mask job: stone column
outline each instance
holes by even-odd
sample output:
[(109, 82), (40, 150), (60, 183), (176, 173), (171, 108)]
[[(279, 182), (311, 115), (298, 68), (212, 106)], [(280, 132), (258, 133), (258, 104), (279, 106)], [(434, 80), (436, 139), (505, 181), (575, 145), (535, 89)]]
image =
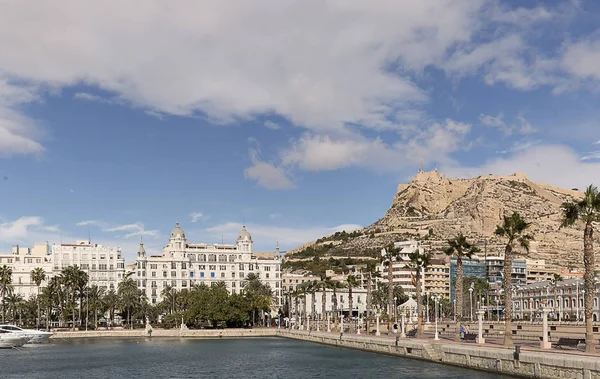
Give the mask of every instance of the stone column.
[(551, 343), (548, 339), (548, 322), (547, 318), (548, 318), (549, 309), (547, 308), (543, 308), (542, 313), (543, 326), (542, 331), (543, 334), (542, 339), (540, 342), (540, 348), (545, 349), (550, 349), (551, 347)]
[(327, 332), (331, 332), (330, 317), (329, 313), (327, 316)]
[(404, 310), (402, 314), (401, 327), (401, 333), (400, 337), (405, 338), (406, 338), (405, 329), (405, 315)]
[(377, 313), (376, 318), (376, 334), (374, 335), (379, 336), (380, 336), (379, 323), (379, 313)]
[(483, 321), (484, 311), (481, 309), (477, 311), (478, 321), (478, 336), (477, 343), (479, 344), (483, 344), (485, 343), (485, 339), (483, 337)]

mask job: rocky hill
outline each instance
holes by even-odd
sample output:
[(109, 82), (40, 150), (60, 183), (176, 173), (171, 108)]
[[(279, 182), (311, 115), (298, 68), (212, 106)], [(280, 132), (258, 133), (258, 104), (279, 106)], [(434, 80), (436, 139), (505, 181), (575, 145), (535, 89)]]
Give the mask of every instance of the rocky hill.
[(289, 257), (300, 256), (320, 255), (331, 256), (372, 256), (389, 242), (410, 239), (418, 239), (434, 253), (442, 251), (448, 239), (460, 232), (466, 235), (482, 249), (486, 246), (488, 254), (495, 254), (503, 248), (502, 241), (493, 234), (503, 215), (517, 211), (532, 224), (530, 232), (535, 238), (528, 258), (544, 259), (549, 263), (574, 267), (582, 266), (582, 225), (571, 228), (560, 228), (561, 212), (560, 206), (564, 202), (584, 195), (579, 191), (556, 188), (551, 185), (531, 182), (526, 175), (518, 173), (508, 176), (496, 176), (490, 175), (469, 179), (450, 179), (436, 171), (425, 172), (420, 171), (410, 183), (400, 184), (391, 206), (381, 219), (360, 231), (351, 234), (328, 236), (287, 253)]

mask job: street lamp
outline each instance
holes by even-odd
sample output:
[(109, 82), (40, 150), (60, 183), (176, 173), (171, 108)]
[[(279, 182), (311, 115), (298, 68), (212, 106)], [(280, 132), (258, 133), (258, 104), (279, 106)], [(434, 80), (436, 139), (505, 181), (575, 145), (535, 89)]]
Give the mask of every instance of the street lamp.
[(472, 313), (473, 307), (473, 299), (472, 295), (474, 290), (473, 285), (473, 283), (472, 282), (470, 289), (469, 287), (470, 299), (470, 321), (473, 322), (473, 311)]
[(426, 324), (428, 324), (430, 323), (429, 314), (429, 292), (426, 291), (425, 293), (426, 295)]
[(438, 327), (438, 306), (440, 298), (439, 294), (438, 296), (434, 296), (435, 306), (435, 335), (434, 340), (439, 340)]
[[(585, 306), (585, 289), (584, 289), (580, 292), (582, 292), (582, 296), (584, 300), (584, 308)], [(585, 323), (585, 307), (584, 310), (582, 313), (582, 318)], [(578, 312), (579, 310), (579, 301), (578, 303)], [(579, 311), (578, 313), (578, 321), (579, 319)]]
[(456, 322), (456, 299), (453, 299), (453, 306), (454, 322)]

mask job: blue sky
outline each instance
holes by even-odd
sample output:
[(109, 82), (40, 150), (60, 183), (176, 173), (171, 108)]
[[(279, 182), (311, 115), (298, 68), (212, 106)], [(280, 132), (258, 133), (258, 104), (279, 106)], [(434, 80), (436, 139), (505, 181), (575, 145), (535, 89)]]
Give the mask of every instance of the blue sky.
[(36, 13), (27, 1), (0, 4), (0, 49), (11, 54), (0, 54), (0, 253), (17, 244), (30, 246), (37, 242), (70, 242), (91, 235), (94, 242), (121, 247), (130, 260), (142, 235), (148, 250), (158, 254), (176, 220), (195, 242), (232, 242), (245, 221), (259, 251), (272, 250), (277, 240), (284, 250), (337, 230), (369, 225), (385, 213), (399, 184), (410, 179), (421, 165), (463, 178), (484, 173), (526, 172), (532, 179), (570, 188), (600, 182), (600, 5), (594, 1), (534, 1), (518, 2), (475, 0), (301, 2), (266, 0), (259, 3), (206, 1), (177, 5), (156, 2), (92, 2), (68, 1), (36, 3)]

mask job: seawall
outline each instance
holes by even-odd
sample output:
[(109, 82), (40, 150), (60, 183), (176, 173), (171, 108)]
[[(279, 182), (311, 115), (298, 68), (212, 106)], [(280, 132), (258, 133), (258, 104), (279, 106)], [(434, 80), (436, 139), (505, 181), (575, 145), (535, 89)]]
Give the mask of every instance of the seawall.
[(570, 354), (553, 351), (546, 352), (530, 351), (521, 351), (517, 360), (515, 359), (514, 350), (500, 347), (487, 347), (466, 343), (443, 343), (404, 338), (395, 339), (384, 337), (345, 335), (340, 338), (339, 334), (313, 332), (291, 331), (285, 330), (278, 334), (283, 337), (340, 347), (356, 349), (435, 362), (445, 364), (528, 378), (567, 378), (600, 379), (600, 358), (596, 356), (588, 356), (580, 354)]
[[(161, 329), (154, 329), (151, 336), (154, 337), (169, 337), (176, 338), (180, 337), (189, 338), (234, 338), (257, 337), (275, 337), (279, 336), (277, 328), (259, 328), (257, 329), (224, 329), (208, 330), (204, 329), (200, 330)], [(59, 332), (53, 335), (51, 339), (91, 338), (148, 338), (148, 333), (143, 329), (136, 329), (132, 330), (112, 330), (65, 332)]]

